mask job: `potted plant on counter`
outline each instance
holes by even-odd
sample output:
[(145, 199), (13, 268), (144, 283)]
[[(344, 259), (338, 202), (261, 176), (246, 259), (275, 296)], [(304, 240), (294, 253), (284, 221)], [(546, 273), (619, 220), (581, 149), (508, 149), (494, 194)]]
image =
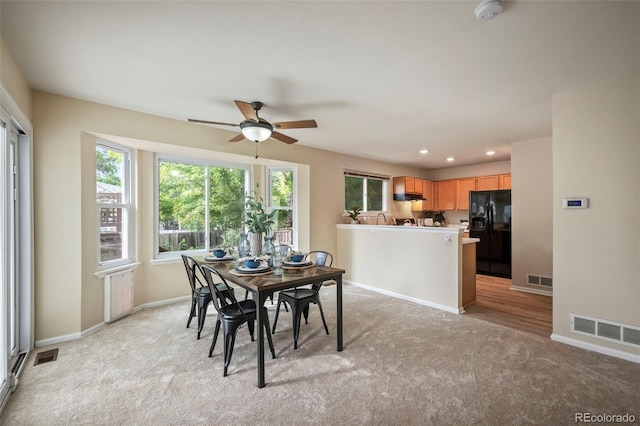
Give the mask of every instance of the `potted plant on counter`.
[(359, 206), (354, 205), (350, 208), (352, 209), (347, 212), (351, 219), (351, 223), (353, 224), (357, 224), (359, 223), (358, 218), (358, 216), (362, 210)]

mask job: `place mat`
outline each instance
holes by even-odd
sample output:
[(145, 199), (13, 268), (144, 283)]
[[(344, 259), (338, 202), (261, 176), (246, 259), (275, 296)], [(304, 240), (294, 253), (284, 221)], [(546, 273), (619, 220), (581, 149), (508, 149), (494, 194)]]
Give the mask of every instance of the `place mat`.
[(269, 269), (265, 271), (253, 273), (245, 272), (239, 272), (234, 269), (229, 271), (230, 274), (236, 276), (241, 277), (245, 276), (246, 277), (258, 276), (272, 274), (272, 269)]

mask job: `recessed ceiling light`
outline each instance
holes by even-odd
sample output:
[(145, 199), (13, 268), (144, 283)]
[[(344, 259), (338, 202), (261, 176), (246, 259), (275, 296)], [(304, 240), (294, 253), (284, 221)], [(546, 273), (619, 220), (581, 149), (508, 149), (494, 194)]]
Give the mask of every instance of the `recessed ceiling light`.
[(487, 150), (486, 155), (491, 156), (495, 154), (495, 151), (488, 151)]
[(446, 161), (450, 162), (454, 161), (454, 157), (450, 157), (446, 158)]
[(430, 151), (427, 149), (422, 149), (418, 152), (421, 154), (423, 154), (423, 155), (428, 153)]

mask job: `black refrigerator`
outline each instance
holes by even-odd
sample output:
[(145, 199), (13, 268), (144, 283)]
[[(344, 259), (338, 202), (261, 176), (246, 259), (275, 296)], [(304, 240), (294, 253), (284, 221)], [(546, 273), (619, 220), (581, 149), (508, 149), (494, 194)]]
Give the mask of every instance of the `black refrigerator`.
[(479, 238), (480, 242), (476, 244), (476, 269), (478, 274), (482, 274), (502, 277), (511, 278), (511, 190), (493, 190), (491, 191), (471, 191), (469, 207), (469, 236), (473, 238)]

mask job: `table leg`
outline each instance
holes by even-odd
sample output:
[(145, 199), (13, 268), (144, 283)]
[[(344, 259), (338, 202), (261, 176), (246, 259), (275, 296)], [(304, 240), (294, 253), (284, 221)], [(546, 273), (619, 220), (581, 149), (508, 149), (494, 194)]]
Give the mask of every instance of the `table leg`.
[(337, 351), (343, 351), (343, 332), (342, 309), (343, 309), (342, 302), (342, 275), (339, 275), (336, 280), (337, 304)]
[(258, 387), (261, 388), (265, 387), (264, 351), (264, 324), (263, 311), (262, 307), (266, 300), (266, 295), (261, 292), (256, 293), (258, 294), (254, 294), (257, 312), (256, 313), (256, 326), (258, 334), (257, 345), (257, 359), (258, 381)]

